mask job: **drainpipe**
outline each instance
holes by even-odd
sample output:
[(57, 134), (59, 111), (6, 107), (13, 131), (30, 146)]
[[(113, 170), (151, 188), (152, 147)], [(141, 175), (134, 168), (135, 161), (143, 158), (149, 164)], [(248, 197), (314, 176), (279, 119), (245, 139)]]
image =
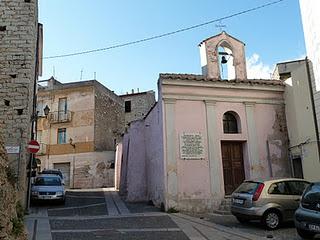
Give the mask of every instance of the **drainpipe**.
[(313, 113), (313, 117), (315, 126), (316, 137), (318, 152), (318, 156), (320, 162), (320, 153), (319, 136), (319, 130), (317, 121), (315, 105), (313, 91), (312, 87), (312, 83), (310, 71), (309, 66), (309, 61), (307, 57), (305, 59), (307, 74), (309, 85), (310, 98), (311, 100)]
[[(38, 55), (39, 47), (39, 28), (37, 24), (37, 35), (35, 52), (35, 66), (34, 73), (33, 94), (32, 108), (31, 129), (31, 140), (35, 140), (37, 132), (36, 126), (37, 128), (37, 122), (38, 118), (36, 109), (37, 101), (37, 83), (38, 79), (39, 53)], [(28, 213), (30, 208), (31, 194), (31, 187), (32, 167), (32, 163), (35, 159), (35, 154), (29, 154), (29, 159), (28, 161), (30, 165), (29, 166), (28, 182), (27, 189), (26, 210)]]
[(273, 177), (272, 164), (271, 160), (270, 151), (269, 140), (266, 141), (267, 153), (268, 165), (270, 177)]

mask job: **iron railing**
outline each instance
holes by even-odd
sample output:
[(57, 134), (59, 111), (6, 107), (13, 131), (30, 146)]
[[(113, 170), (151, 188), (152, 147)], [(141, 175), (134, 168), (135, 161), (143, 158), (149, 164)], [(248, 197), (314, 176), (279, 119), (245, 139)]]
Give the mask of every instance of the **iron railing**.
[(50, 123), (59, 123), (70, 122), (72, 120), (72, 116), (71, 111), (56, 111), (58, 112), (53, 112), (49, 113), (49, 119)]

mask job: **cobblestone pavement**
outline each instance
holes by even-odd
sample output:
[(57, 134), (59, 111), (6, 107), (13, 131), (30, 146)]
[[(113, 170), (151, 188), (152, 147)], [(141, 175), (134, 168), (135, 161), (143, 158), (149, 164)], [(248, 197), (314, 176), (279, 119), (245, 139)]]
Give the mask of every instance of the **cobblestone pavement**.
[(289, 224), (279, 230), (272, 232), (266, 232), (257, 224), (240, 225), (233, 216), (229, 216), (210, 214), (200, 216), (190, 216), (183, 214), (168, 214), (161, 212), (153, 206), (146, 203), (124, 203), (118, 195), (113, 189), (97, 189), (95, 190), (76, 190), (68, 191), (65, 205), (60, 205), (52, 203), (32, 205), (30, 215), (27, 216), (25, 222), (28, 232), (28, 238), (31, 240), (87, 240), (108, 239), (133, 240), (137, 239), (154, 240), (160, 239), (167, 240), (231, 240), (266, 239), (271, 236), (275, 239), (289, 239), (296, 240), (300, 239), (297, 235), (293, 226)]
[(253, 234), (262, 237), (270, 239), (285, 240), (289, 239), (292, 240), (299, 240), (301, 239), (296, 232), (293, 222), (287, 222), (282, 225), (279, 229), (272, 231), (265, 230), (261, 225), (259, 221), (255, 221), (243, 224), (239, 223), (235, 217), (231, 215), (209, 214), (196, 216), (209, 222), (215, 223), (232, 229), (236, 229), (242, 232)]

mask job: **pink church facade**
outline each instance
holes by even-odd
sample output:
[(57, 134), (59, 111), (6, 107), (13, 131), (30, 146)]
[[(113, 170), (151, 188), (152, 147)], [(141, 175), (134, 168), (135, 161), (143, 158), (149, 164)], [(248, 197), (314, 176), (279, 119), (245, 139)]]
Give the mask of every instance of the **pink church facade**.
[[(159, 99), (157, 103), (144, 120), (133, 122), (123, 141), (121, 157), (117, 158), (118, 164), (122, 166), (116, 168), (120, 192), (126, 195), (128, 201), (152, 200), (156, 205), (162, 205), (167, 210), (171, 208), (184, 211), (199, 212), (217, 209), (224, 198), (229, 195), (245, 179), (276, 177), (286, 177), (290, 175), (288, 156), (288, 141), (284, 105), (284, 84), (278, 80), (247, 80), (243, 43), (224, 32), (202, 42), (200, 46), (202, 57), (202, 63), (203, 75), (185, 74), (160, 74), (158, 83), (159, 93)], [(234, 79), (224, 80), (218, 72), (222, 70), (218, 65), (221, 59), (220, 55), (228, 57), (234, 69)], [(221, 52), (221, 47), (229, 50)]]

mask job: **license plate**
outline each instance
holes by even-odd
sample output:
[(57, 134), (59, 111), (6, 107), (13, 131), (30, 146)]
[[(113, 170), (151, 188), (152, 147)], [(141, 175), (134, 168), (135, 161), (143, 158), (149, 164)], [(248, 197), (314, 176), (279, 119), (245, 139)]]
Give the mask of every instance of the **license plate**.
[(42, 196), (42, 199), (51, 199), (51, 196)]
[(238, 204), (242, 204), (245, 202), (243, 201), (245, 200), (241, 199), (234, 198), (233, 201), (234, 203)]
[(309, 224), (308, 227), (310, 230), (320, 232), (320, 226), (318, 225), (313, 224)]

